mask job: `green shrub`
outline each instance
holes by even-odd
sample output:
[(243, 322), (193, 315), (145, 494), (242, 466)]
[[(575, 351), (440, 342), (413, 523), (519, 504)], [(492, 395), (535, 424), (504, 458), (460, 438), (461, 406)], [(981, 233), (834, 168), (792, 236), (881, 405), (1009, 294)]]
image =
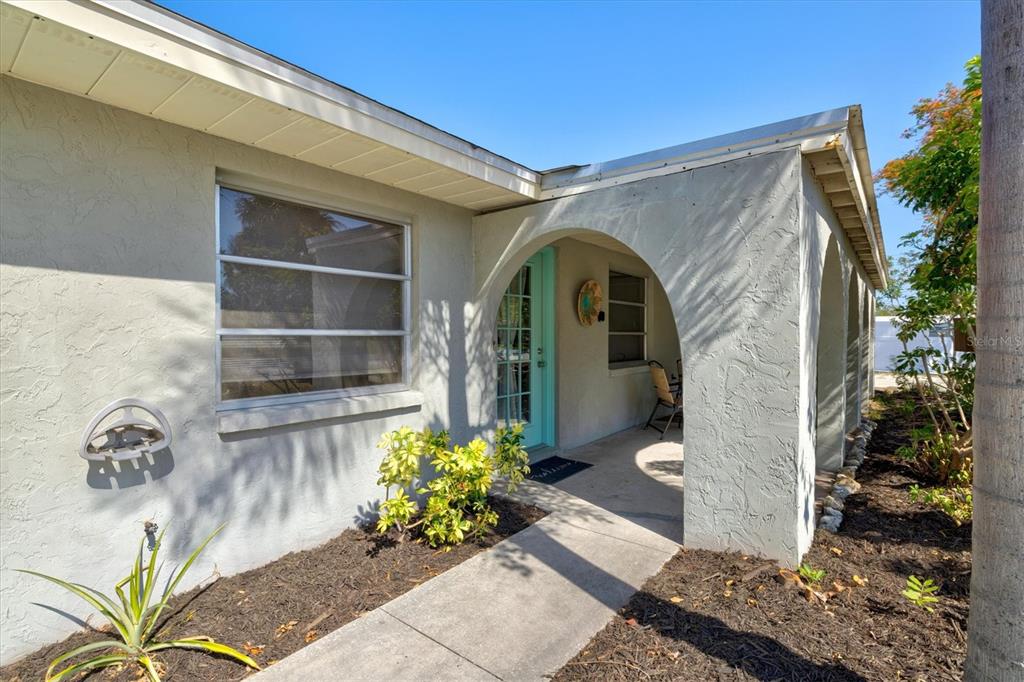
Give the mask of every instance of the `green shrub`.
[[(529, 472), (528, 455), (522, 445), (522, 425), (516, 425), (510, 428), (497, 429), (494, 454), (488, 452), (487, 444), (478, 438), (464, 446), (451, 444), (447, 431), (435, 433), (428, 429), (418, 432), (406, 427), (384, 435), (377, 446), (387, 451), (380, 465), (378, 484), (387, 487), (387, 499), (381, 504), (377, 530), (383, 534), (394, 528), (404, 536), (417, 526), (430, 547), (443, 547), (447, 549), (469, 537), (477, 537), (498, 523), (498, 515), (487, 503), (487, 496), (496, 474), (507, 477), (509, 490), (513, 490)], [(412, 521), (420, 510), (417, 502), (407, 492), (411, 488), (428, 498), (419, 520)], [(423, 458), (428, 458), (437, 476), (425, 480), (421, 467)]]
[[(207, 544), (224, 528), (223, 524), (207, 537), (192, 553), (180, 569), (172, 572), (156, 604), (151, 604), (160, 575), (157, 560), (163, 537), (162, 531), (153, 546), (148, 563), (144, 565), (145, 536), (140, 544), (136, 558), (129, 575), (115, 585), (116, 600), (94, 589), (30, 570), (19, 571), (53, 582), (87, 602), (105, 617), (119, 637), (121, 641), (105, 640), (78, 647), (59, 656), (51, 662), (46, 674), (47, 682), (69, 679), (81, 673), (134, 661), (140, 664), (151, 682), (160, 682), (153, 655), (155, 652), (174, 648), (193, 649), (231, 657), (255, 669), (260, 669), (255, 661), (231, 647), (216, 642), (205, 636), (194, 636), (168, 641), (154, 640), (156, 625), (174, 590)], [(56, 672), (57, 667), (78, 655), (106, 650), (106, 652), (78, 663), (71, 664)]]
[(958, 483), (952, 483), (946, 487), (922, 488), (916, 484), (912, 485), (908, 490), (909, 496), (912, 501), (922, 503), (937, 508), (952, 518), (958, 525), (971, 520), (973, 511), (973, 498), (972, 491), (968, 477), (964, 473), (957, 476)]

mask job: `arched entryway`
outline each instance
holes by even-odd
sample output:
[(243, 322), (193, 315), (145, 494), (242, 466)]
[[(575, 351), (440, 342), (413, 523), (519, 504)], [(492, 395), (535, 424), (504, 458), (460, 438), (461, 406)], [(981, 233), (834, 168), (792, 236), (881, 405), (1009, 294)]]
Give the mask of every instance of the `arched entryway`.
[(860, 362), (861, 402), (863, 406), (872, 397), (873, 387), (873, 325), (871, 320), (872, 296), (864, 296), (862, 302), (861, 332), (860, 336), (861, 342)]
[[(588, 231), (575, 231), (569, 235), (560, 235), (527, 257), (506, 284), (495, 311), (492, 341), (496, 382), (494, 401), (497, 426), (515, 422), (524, 425), (524, 437), (536, 472), (567, 459), (591, 465), (579, 472), (551, 483), (563, 491), (629, 519), (678, 543), (683, 541), (683, 416), (670, 408), (659, 407), (653, 427), (644, 428), (658, 399), (649, 363), (662, 368), (671, 390), (680, 395), (682, 358), (676, 322), (664, 288), (653, 269), (631, 249), (613, 238)], [(581, 291), (597, 306), (580, 310)]]
[(822, 270), (818, 325), (818, 336), (816, 358), (816, 439), (815, 448), (817, 469), (837, 471), (843, 464), (844, 447), (846, 384), (844, 305), (842, 268), (836, 239), (832, 237), (829, 241)]
[(861, 325), (860, 280), (855, 270), (850, 272), (847, 299), (846, 344), (846, 398), (845, 431), (848, 432), (857, 426), (860, 420), (861, 390)]
[(807, 544), (805, 513), (814, 492), (799, 482), (813, 472), (813, 457), (801, 458), (800, 441), (811, 427), (798, 407), (806, 347), (801, 344), (801, 228), (792, 177), (799, 177), (800, 154), (769, 154), (659, 177), (653, 177), (476, 216), (473, 229), (476, 288), (473, 306), (467, 312), (470, 361), (466, 387), (479, 409), (482, 429), (494, 424), (495, 364), (491, 347), (497, 307), (512, 277), (529, 257), (555, 240), (586, 233), (610, 238), (627, 246), (649, 267), (664, 288), (682, 349), (686, 461), (683, 532), (687, 546), (745, 551), (796, 564)]

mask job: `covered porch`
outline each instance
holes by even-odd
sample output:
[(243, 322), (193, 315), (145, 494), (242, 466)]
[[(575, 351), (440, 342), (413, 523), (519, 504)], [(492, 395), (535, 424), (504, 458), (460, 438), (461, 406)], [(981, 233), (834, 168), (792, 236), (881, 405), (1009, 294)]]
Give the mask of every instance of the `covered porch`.
[[(534, 503), (546, 509), (561, 509), (569, 499), (577, 498), (679, 544), (683, 543), (684, 447), (676, 438), (660, 440), (658, 431), (633, 427), (576, 448), (557, 451), (559, 457), (585, 463), (591, 466), (550, 485), (531, 486), (530, 496)], [(546, 450), (541, 454), (552, 454)]]

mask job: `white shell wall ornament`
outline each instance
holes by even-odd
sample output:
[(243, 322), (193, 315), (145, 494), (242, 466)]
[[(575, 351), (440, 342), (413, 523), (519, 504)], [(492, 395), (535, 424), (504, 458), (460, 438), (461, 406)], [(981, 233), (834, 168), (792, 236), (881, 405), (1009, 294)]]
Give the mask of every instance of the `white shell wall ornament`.
[[(146, 454), (166, 448), (171, 444), (171, 430), (167, 419), (157, 407), (143, 400), (134, 398), (123, 398), (109, 404), (95, 416), (84, 431), (79, 452), (80, 456), (86, 460), (99, 461), (111, 460), (118, 461), (139, 458)], [(101, 423), (118, 411), (123, 413), (117, 420), (102, 429), (98, 428)], [(137, 412), (145, 412), (147, 416), (141, 415)]]

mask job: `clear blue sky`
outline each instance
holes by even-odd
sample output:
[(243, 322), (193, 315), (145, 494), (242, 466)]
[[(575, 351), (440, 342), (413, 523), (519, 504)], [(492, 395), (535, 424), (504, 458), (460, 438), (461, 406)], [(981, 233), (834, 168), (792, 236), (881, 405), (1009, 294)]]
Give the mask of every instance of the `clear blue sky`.
[[(911, 122), (908, 111), (919, 97), (935, 95), (947, 81), (961, 82), (965, 60), (980, 51), (978, 3), (938, 2), (529, 3), (507, 2), (400, 3), (161, 0), (163, 5), (268, 52), (537, 170), (568, 164), (601, 161), (853, 103), (862, 103), (873, 170), (910, 147), (899, 135)], [(880, 212), (888, 252), (894, 255), (899, 237), (917, 227), (920, 218), (880, 195)]]

